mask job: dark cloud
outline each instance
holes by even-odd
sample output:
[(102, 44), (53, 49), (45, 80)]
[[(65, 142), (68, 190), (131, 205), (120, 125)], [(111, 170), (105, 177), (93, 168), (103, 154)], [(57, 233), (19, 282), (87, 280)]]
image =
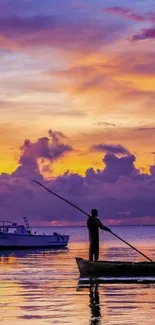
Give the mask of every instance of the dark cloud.
[(134, 130), (139, 131), (150, 131), (155, 130), (155, 127), (140, 127), (142, 128), (137, 128)]
[[(49, 137), (45, 137), (39, 138), (36, 142), (32, 142), (29, 140), (25, 140), (23, 145), (22, 145), (20, 149), (21, 153), (19, 160), (19, 166), (13, 174), (17, 177), (27, 177), (31, 176), (35, 177), (36, 175), (40, 173), (39, 170), (39, 160), (40, 158), (42, 165), (45, 161), (45, 165), (46, 167), (47, 165), (46, 161), (48, 161), (52, 163), (62, 157), (69, 152), (73, 151), (73, 148), (67, 144), (66, 144), (61, 141), (66, 139), (66, 136), (61, 132), (55, 132), (51, 130), (50, 129), (48, 133)], [(43, 164), (42, 170), (46, 169), (46, 173), (47, 171), (47, 167), (46, 168)]]
[(118, 157), (113, 154), (106, 154), (103, 160), (106, 166), (104, 170), (104, 178), (105, 180), (110, 182), (114, 182), (118, 180), (120, 176), (131, 177), (136, 175), (138, 171), (135, 168), (134, 163), (136, 159), (137, 158), (133, 155), (129, 155), (124, 157)]
[(112, 123), (99, 121), (95, 123), (92, 125), (101, 126), (110, 127), (114, 127), (117, 125)]
[(92, 181), (96, 180), (101, 181), (107, 183), (114, 183), (118, 181), (119, 181), (120, 177), (129, 177), (133, 179), (139, 175), (139, 170), (135, 169), (134, 163), (136, 159), (134, 155), (129, 155), (124, 157), (120, 157), (120, 158), (115, 155), (111, 153), (108, 153), (104, 156), (103, 161), (106, 167), (102, 170), (98, 170), (95, 172), (92, 167), (86, 171), (86, 175), (88, 180), (92, 183)]
[(132, 41), (138, 41), (143, 40), (154, 39), (155, 37), (155, 27), (150, 27), (152, 28), (144, 28), (138, 33), (134, 34), (131, 38)]
[(43, 158), (47, 159), (52, 162), (56, 160), (62, 156), (66, 153), (73, 150), (69, 145), (62, 143), (61, 139), (65, 139), (65, 136), (60, 132), (55, 132), (51, 130), (49, 130), (49, 138), (45, 137), (40, 138), (34, 143), (33, 144), (30, 140), (26, 140), (21, 148), (21, 155), (19, 161), (20, 164), (25, 164), (29, 165), (30, 162), (30, 164), (34, 161), (36, 162), (38, 158)]
[(96, 144), (98, 145), (94, 145), (89, 149), (92, 151), (108, 152), (116, 154), (120, 154), (124, 155), (129, 154), (129, 152), (126, 148), (119, 144), (118, 145), (106, 144)]

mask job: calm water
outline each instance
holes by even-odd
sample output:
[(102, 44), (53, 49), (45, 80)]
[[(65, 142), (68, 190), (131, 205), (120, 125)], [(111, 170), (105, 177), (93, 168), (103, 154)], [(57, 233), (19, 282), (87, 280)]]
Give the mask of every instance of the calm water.
[[(70, 242), (67, 250), (54, 251), (50, 250), (10, 252), (0, 254), (0, 324), (10, 325), (29, 324), (72, 324), (85, 325), (106, 324), (115, 325), (142, 324), (155, 325), (155, 284), (99, 284), (97, 287), (88, 285), (82, 285), (79, 281), (79, 276), (74, 257), (78, 256), (87, 258), (88, 250), (88, 238), (86, 228), (70, 228), (49, 228), (35, 229), (39, 233), (45, 232), (50, 234), (56, 231), (70, 234)], [(112, 230), (138, 248), (151, 258), (155, 260), (155, 227), (113, 227)], [(105, 233), (101, 233), (101, 240), (100, 259), (117, 260), (143, 260), (145, 259), (116, 239), (111, 234)]]

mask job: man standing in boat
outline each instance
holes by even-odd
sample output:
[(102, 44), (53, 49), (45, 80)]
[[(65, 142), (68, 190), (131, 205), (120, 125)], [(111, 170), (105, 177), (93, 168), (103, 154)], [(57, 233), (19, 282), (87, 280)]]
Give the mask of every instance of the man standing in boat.
[(97, 217), (98, 216), (98, 212), (97, 209), (92, 209), (91, 212), (91, 216), (88, 218), (87, 223), (87, 227), (89, 231), (89, 239), (90, 243), (89, 248), (89, 260), (92, 261), (93, 261), (93, 257), (94, 258), (96, 262), (99, 258), (99, 228), (103, 230), (111, 232), (110, 231), (110, 229), (104, 226), (101, 222)]

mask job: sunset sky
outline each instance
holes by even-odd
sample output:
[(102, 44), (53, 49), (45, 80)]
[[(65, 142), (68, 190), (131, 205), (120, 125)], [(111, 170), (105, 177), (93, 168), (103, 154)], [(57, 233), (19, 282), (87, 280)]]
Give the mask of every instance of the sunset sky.
[(155, 76), (155, 0), (104, 0), (82, 0), (0, 0), (0, 7), (0, 124), (0, 205), (1, 219), (21, 220), (23, 216), (27, 216), (32, 224), (84, 224), (85, 220), (83, 215), (46, 193), (31, 181), (35, 178), (89, 212), (92, 207), (98, 208), (101, 219), (107, 224), (150, 224), (155, 223)]

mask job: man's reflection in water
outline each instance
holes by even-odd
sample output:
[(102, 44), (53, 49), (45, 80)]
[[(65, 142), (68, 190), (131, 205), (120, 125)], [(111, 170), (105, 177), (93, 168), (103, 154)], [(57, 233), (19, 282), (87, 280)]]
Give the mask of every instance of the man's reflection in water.
[(99, 293), (98, 288), (99, 284), (95, 283), (97, 284), (90, 284), (89, 290), (89, 294), (90, 300), (89, 306), (91, 310), (91, 316), (90, 325), (99, 325), (101, 320), (100, 305), (99, 297)]

